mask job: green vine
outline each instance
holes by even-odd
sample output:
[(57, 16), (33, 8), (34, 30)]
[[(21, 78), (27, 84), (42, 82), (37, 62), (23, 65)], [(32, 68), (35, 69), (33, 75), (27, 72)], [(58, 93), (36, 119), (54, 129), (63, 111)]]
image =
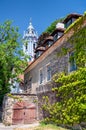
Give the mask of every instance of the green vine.
[(33, 101), (34, 103), (38, 103), (38, 100), (34, 99)]
[(15, 99), (16, 99), (21, 102), (22, 100), (23, 99), (18, 96), (15, 96), (10, 93), (8, 94), (7, 95), (7, 96), (12, 98)]
[[(86, 11), (82, 17), (81, 17), (68, 28), (65, 33), (69, 31), (72, 27), (74, 29), (74, 33), (71, 38), (68, 39), (68, 43), (72, 44), (72, 48), (67, 48), (69, 49), (64, 48), (60, 51), (62, 52), (63, 50), (63, 54), (66, 55), (67, 53), (68, 52), (73, 49), (74, 51), (74, 57), (76, 62), (77, 68), (77, 70), (72, 72), (68, 74), (64, 73), (59, 74), (55, 74), (54, 77), (53, 82), (54, 80), (55, 85), (52, 90), (53, 92), (54, 90), (57, 94), (56, 93), (57, 98), (57, 102), (53, 104), (50, 105), (49, 103), (45, 102), (44, 101), (43, 108), (48, 114), (49, 115), (44, 118), (45, 123), (49, 122), (50, 123), (55, 123), (60, 125), (61, 124), (73, 126), (75, 124), (82, 125), (82, 122), (85, 122), (86, 124), (86, 26), (83, 26), (83, 24), (86, 19)], [(45, 96), (44, 99), (46, 99)]]
[(77, 27), (81, 28), (80, 27), (83, 23), (84, 19), (86, 19), (86, 12), (83, 13), (85, 14), (81, 17), (80, 17), (76, 20), (66, 29), (64, 33), (67, 33), (70, 29), (74, 28), (72, 29), (77, 29)]

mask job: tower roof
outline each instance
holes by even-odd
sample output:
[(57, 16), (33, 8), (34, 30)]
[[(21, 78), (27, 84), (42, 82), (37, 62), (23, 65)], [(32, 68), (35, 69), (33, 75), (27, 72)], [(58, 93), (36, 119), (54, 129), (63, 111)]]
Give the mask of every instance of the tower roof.
[(30, 57), (28, 58), (30, 59), (26, 59), (29, 61), (33, 61), (34, 59), (34, 49), (37, 45), (38, 36), (37, 33), (34, 28), (32, 24), (31, 19), (30, 20), (29, 25), (26, 30), (25, 32), (24, 30), (23, 41), (23, 52)]
[(34, 28), (30, 19), (29, 25), (27, 29), (32, 30), (34, 30)]
[(24, 33), (23, 39), (28, 39), (30, 37), (35, 37), (37, 40), (38, 36), (32, 24), (32, 20), (30, 19), (29, 25), (25, 32)]

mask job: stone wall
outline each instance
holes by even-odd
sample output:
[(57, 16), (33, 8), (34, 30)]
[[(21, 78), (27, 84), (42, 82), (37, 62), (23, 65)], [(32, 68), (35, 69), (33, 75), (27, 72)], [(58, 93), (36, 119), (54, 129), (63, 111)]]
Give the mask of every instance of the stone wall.
[[(38, 112), (39, 120), (41, 120), (48, 116), (49, 116), (47, 112), (43, 110), (43, 105), (47, 103), (47, 104), (50, 103), (48, 104), (52, 104), (56, 102), (57, 101), (56, 94), (55, 92), (49, 91), (47, 92), (38, 94)], [(48, 103), (46, 99), (46, 98), (46, 96), (48, 100), (49, 98)]]
[[(37, 116), (37, 121), (38, 119), (38, 107), (37, 102), (34, 102), (38, 100), (37, 96), (33, 94), (34, 95), (26, 94), (13, 94), (10, 96), (6, 95), (4, 98), (3, 103), (3, 111), (2, 120), (5, 125), (11, 125), (12, 124), (13, 112), (13, 108), (14, 104), (18, 102), (20, 100), (24, 101), (28, 103), (35, 103), (36, 107), (37, 114), (36, 112)], [(17, 97), (17, 99), (15, 98), (11, 98), (13, 97)]]
[[(38, 95), (39, 107), (39, 118), (41, 119), (43, 116), (43, 112), (41, 111), (40, 110), (42, 102), (42, 98), (44, 95), (48, 95), (51, 102), (52, 100), (52, 94), (53, 96), (53, 103), (56, 99), (55, 100), (55, 95), (56, 94), (52, 93), (52, 88), (51, 83), (47, 82), (46, 79), (46, 67), (49, 63), (51, 67), (51, 76), (53, 77), (54, 74), (62, 72), (68, 73), (69, 71), (70, 64), (69, 61), (69, 53), (68, 53), (65, 55), (63, 54), (62, 49), (65, 48), (69, 49), (69, 52), (73, 50), (73, 44), (70, 44), (68, 41), (68, 39), (72, 36), (74, 32), (73, 28), (70, 30), (61, 37), (54, 43), (38, 58), (33, 62), (26, 68), (24, 77), (25, 81), (25, 85), (27, 92), (34, 93)], [(39, 73), (40, 69), (43, 69), (44, 76), (43, 82), (41, 85), (39, 82)], [(32, 79), (32, 84), (30, 89), (29, 87), (29, 77), (33, 78)], [(86, 26), (86, 20), (85, 20), (82, 27), (85, 26)]]
[[(64, 55), (62, 51), (62, 48), (72, 48), (72, 45), (69, 43), (64, 41), (66, 40), (64, 39), (61, 41), (60, 39), (62, 38), (58, 39), (63, 43), (59, 43), (59, 46), (58, 44), (58, 40), (57, 40), (55, 44), (54, 43), (51, 47), (51, 51), (48, 50), (43, 53), (47, 53), (47, 51), (48, 51), (48, 54), (44, 54), (38, 58), (41, 60), (37, 63), (34, 63), (38, 61), (34, 61), (30, 67), (29, 69), (28, 67), (28, 71), (25, 72), (25, 83), (28, 83), (26, 84), (25, 84), (27, 92), (29, 92), (33, 94), (33, 93), (37, 94), (38, 98), (38, 108), (39, 114), (38, 112), (39, 118), (40, 120), (44, 118), (43, 117), (47, 116), (47, 113), (43, 113), (45, 112), (41, 109), (43, 104), (43, 99), (42, 99), (45, 95), (49, 97), (49, 101), (51, 104), (57, 101), (56, 96), (54, 92), (52, 92), (52, 87), (55, 85), (51, 84), (51, 81), (47, 82), (46, 77), (46, 67), (49, 63), (51, 67), (51, 77), (55, 76), (54, 75), (54, 74), (62, 72), (68, 73), (69, 59), (69, 54)], [(39, 82), (39, 72), (42, 67), (43, 71), (44, 77), (43, 82), (41, 85)], [(28, 85), (29, 83), (29, 77), (32, 77), (32, 85), (30, 89)], [(55, 45), (56, 44), (57, 44), (57, 46)], [(45, 57), (42, 56), (44, 55)], [(52, 50), (53, 48), (53, 52)]]
[[(34, 92), (36, 95), (36, 91), (39, 86), (41, 88), (43, 86), (49, 86), (46, 77), (46, 67), (49, 63), (51, 67), (51, 76), (52, 78), (55, 73), (63, 72), (63, 71), (68, 73), (69, 56), (70, 55), (66, 54), (68, 55), (58, 56), (63, 53), (61, 51), (63, 47), (70, 48), (71, 45), (68, 43), (64, 43), (64, 44), (58, 47), (44, 59), (40, 62), (38, 62), (38, 64), (36, 66), (26, 73), (25, 74), (25, 79), (24, 77), (25, 81), (25, 86), (27, 86), (26, 89), (28, 92), (33, 94)], [(39, 82), (39, 73), (40, 69), (43, 69), (43, 73), (44, 77), (43, 82), (41, 85)], [(29, 88), (29, 77), (32, 77), (32, 81), (31, 81), (32, 83), (31, 88)]]

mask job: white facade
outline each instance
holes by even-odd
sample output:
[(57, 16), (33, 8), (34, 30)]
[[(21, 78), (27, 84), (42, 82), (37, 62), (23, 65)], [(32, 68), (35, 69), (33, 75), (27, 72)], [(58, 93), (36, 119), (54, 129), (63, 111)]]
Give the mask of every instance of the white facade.
[(28, 60), (29, 61), (33, 61), (34, 59), (34, 49), (37, 45), (37, 41), (38, 37), (37, 33), (32, 25), (31, 21), (30, 20), (29, 26), (25, 32), (24, 30), (23, 42), (24, 40), (23, 48), (23, 52), (30, 57)]
[[(16, 81), (10, 86), (10, 93), (22, 93), (23, 91), (20, 87), (19, 83)], [(14, 86), (15, 86), (15, 87), (14, 88)]]

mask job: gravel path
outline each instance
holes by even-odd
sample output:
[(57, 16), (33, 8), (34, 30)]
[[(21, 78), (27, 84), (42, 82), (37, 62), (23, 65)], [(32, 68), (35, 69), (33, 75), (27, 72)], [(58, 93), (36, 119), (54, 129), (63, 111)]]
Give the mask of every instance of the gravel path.
[(6, 126), (1, 123), (0, 124), (0, 130), (13, 130), (15, 128), (27, 128), (34, 127), (39, 125), (39, 123), (30, 124), (22, 125), (24, 124), (16, 125)]

